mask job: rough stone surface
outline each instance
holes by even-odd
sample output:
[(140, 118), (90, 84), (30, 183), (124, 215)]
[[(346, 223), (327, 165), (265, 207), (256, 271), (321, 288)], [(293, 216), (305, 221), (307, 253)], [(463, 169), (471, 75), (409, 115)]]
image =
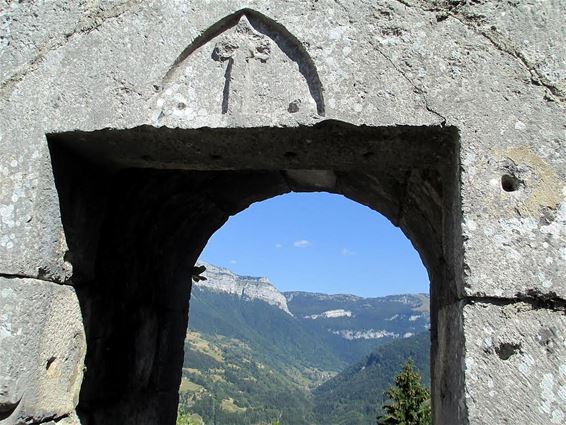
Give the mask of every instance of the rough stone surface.
[[(481, 302), (466, 306), (463, 320), (474, 325), (466, 327), (466, 397), (471, 423), (487, 423), (487, 418), (501, 418), (498, 422), (504, 424), (563, 424), (566, 420), (566, 318), (564, 306), (558, 307), (556, 311), (524, 302), (497, 305)], [(519, 400), (531, 400), (530, 403), (518, 403)]]
[[(0, 289), (11, 301), (0, 305), (0, 419), (0, 423), (14, 423), (23, 414), (28, 422), (71, 421), (81, 376), (70, 377), (82, 359), (82, 331), (89, 342), (78, 416), (87, 424), (173, 424), (186, 320), (189, 270), (209, 237), (229, 217), (254, 202), (294, 190), (324, 190), (339, 193), (382, 212), (410, 238), (428, 268), (431, 284), (434, 413), (437, 423), (483, 424), (489, 411), (491, 423), (550, 423), (559, 419), (563, 382), (557, 348), (551, 353), (532, 339), (552, 340), (564, 327), (562, 312), (554, 310), (566, 301), (566, 138), (565, 134), (566, 28), (561, 21), (566, 1), (332, 0), (103, 1), (54, 1), (46, 2), (5, 1), (0, 7), (0, 270)], [(48, 356), (74, 351), (68, 360), (50, 366), (61, 373), (58, 385), (46, 377)], [(517, 392), (509, 390), (523, 373), (515, 361), (532, 357), (537, 365)], [(490, 321), (495, 322), (494, 354), (477, 345)], [(22, 334), (3, 338), (8, 332), (21, 324)]]
[(4, 424), (36, 423), (50, 417), (55, 418), (66, 417), (73, 413), (78, 401), (83, 372), (84, 359), (86, 350), (84, 330), (79, 303), (73, 288), (32, 279), (0, 278), (0, 351), (2, 360), (0, 364), (0, 423)]

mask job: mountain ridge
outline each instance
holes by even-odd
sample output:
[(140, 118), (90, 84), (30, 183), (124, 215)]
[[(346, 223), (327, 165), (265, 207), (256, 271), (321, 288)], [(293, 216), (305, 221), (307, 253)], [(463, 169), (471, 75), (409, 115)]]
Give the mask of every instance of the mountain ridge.
[(239, 275), (226, 268), (219, 267), (203, 261), (199, 261), (199, 265), (204, 265), (206, 269), (202, 274), (206, 279), (195, 282), (195, 285), (202, 288), (207, 288), (214, 291), (227, 293), (238, 296), (243, 299), (258, 300), (263, 301), (279, 308), (291, 316), (292, 314), (288, 309), (286, 297), (265, 277), (260, 277), (245, 275)]
[[(198, 415), (206, 424), (227, 423), (234, 425), (259, 425), (277, 421), (286, 425), (367, 425), (369, 418), (374, 418), (381, 404), (364, 401), (364, 393), (374, 397), (390, 384), (390, 378), (401, 366), (406, 354), (412, 352), (417, 340), (426, 342), (417, 346), (427, 357), (430, 320), (428, 309), (429, 296), (425, 294), (406, 294), (369, 298), (348, 294), (333, 295), (300, 291), (279, 292), (267, 278), (238, 275), (227, 269), (200, 262), (208, 269), (203, 274), (208, 280), (193, 284), (190, 306), (189, 330), (185, 344), (185, 360), (180, 396), (180, 412)], [(391, 362), (382, 353), (395, 353)], [(385, 365), (387, 374), (379, 372)]]

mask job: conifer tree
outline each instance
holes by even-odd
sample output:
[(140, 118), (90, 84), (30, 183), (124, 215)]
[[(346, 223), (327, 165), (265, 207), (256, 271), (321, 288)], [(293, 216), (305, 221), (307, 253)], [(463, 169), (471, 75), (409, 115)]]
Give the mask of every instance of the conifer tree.
[(391, 401), (383, 406), (385, 414), (377, 418), (377, 425), (428, 425), (432, 424), (430, 393), (421, 383), (421, 377), (418, 371), (414, 367), (412, 360), (410, 358), (404, 366), (402, 371), (395, 377), (395, 382), (386, 393)]

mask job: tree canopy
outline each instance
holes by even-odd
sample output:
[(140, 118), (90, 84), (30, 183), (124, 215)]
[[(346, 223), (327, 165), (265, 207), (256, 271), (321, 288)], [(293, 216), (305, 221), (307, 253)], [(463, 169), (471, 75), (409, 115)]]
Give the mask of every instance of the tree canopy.
[(421, 377), (418, 371), (414, 367), (413, 362), (410, 358), (404, 366), (402, 370), (396, 377), (394, 383), (386, 393), (390, 401), (382, 407), (385, 413), (377, 418), (377, 425), (432, 425), (432, 420), (430, 394), (428, 390), (421, 384)]

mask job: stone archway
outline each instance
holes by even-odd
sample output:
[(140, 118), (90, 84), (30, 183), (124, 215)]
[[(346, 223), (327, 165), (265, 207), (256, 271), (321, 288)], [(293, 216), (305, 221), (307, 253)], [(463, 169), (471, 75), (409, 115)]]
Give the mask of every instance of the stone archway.
[(211, 235), (231, 216), (255, 202), (291, 191), (326, 191), (341, 194), (381, 212), (406, 233), (422, 257), (431, 278), (432, 339), (433, 355), (432, 373), (435, 419), (442, 424), (463, 416), (458, 401), (463, 379), (460, 367), (462, 344), (461, 321), (453, 305), (456, 301), (456, 271), (459, 266), (458, 135), (456, 129), (444, 127), (410, 127), (376, 128), (326, 121), (312, 127), (180, 130), (146, 127), (120, 131), (75, 132), (49, 135), (49, 139), (67, 241), (74, 269), (73, 285), (77, 288), (87, 335), (86, 371), (78, 409), (82, 420), (89, 424), (174, 423), (187, 324), (191, 268)]
[(563, 27), (560, 2), (466, 2), (410, 0), (378, 0), (371, 2), (229, 0), (174, 2), (76, 2), (60, 0), (52, 2), (12, 2), (0, 12), (0, 48), (3, 61), (0, 79), (0, 423), (77, 424), (76, 409), (84, 373), (85, 325), (88, 332), (87, 370), (79, 401), (84, 421), (122, 420), (143, 423), (170, 423), (174, 410), (178, 375), (174, 370), (181, 345), (176, 336), (186, 318), (187, 269), (206, 239), (229, 216), (253, 202), (287, 190), (324, 190), (337, 192), (378, 209), (404, 230), (424, 259), (433, 283), (433, 374), (435, 419), (446, 423), (483, 424), (486, 418), (499, 423), (562, 423), (566, 316), (566, 251), (566, 141), (564, 131)]

